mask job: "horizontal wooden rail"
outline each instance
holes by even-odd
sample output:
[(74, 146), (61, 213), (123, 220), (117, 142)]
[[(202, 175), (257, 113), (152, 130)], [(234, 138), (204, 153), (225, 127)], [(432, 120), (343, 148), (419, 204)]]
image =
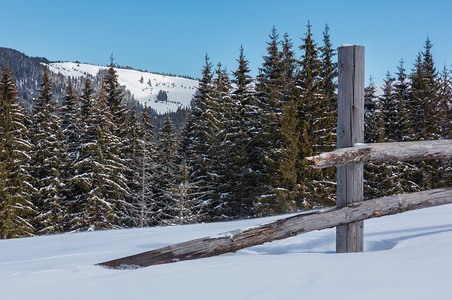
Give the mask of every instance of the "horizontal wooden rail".
[(306, 158), (314, 162), (314, 168), (323, 168), (335, 166), (344, 166), (349, 164), (374, 161), (372, 162), (398, 161), (436, 159), (452, 158), (452, 140), (448, 139), (446, 140), (435, 140), (408, 142), (377, 143), (367, 144), (355, 144), (354, 147), (346, 148), (342, 148), (332, 152), (323, 153), (319, 155), (311, 157)]
[(372, 218), (401, 213), (406, 211), (452, 203), (452, 187), (381, 198), (366, 201), (353, 205), (341, 208), (332, 208), (308, 213), (304, 213), (236, 233), (236, 232), (213, 238), (201, 238), (130, 256), (97, 264), (112, 268), (127, 268), (142, 267), (185, 260), (189, 260), (223, 254), (229, 252), (234, 252), (248, 247), (286, 238), (310, 231), (319, 230), (347, 224)]

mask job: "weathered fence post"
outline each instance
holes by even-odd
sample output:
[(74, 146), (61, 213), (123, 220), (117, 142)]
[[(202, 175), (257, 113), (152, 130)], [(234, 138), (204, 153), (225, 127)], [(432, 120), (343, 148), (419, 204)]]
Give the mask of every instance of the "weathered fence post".
[[(344, 45), (338, 48), (338, 117), (337, 138), (338, 148), (352, 147), (356, 143), (360, 143), (364, 142), (364, 47), (355, 45)], [(343, 207), (355, 203), (363, 201), (363, 163), (359, 163), (337, 168), (337, 207)], [(336, 227), (336, 253), (353, 252), (363, 252), (363, 221), (362, 221)]]

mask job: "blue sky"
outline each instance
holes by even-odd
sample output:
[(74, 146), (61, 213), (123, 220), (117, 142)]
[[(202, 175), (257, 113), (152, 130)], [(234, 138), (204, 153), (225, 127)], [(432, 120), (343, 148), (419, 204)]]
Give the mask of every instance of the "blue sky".
[(438, 69), (452, 64), (452, 0), (402, 1), (301, 0), (248, 1), (244, 0), (210, 1), (199, 0), (183, 1), (178, 0), (140, 1), (136, 0), (118, 1), (112, 0), (42, 1), (0, 0), (1, 17), (4, 30), (0, 36), (0, 46), (13, 48), (31, 56), (43, 56), (51, 60), (78, 61), (104, 65), (109, 63), (109, 56), (113, 53), (119, 65), (155, 71), (200, 77), (204, 56), (207, 52), (214, 64), (220, 61), (231, 71), (236, 70), (240, 44), (244, 47), (245, 55), (249, 59), (252, 75), (256, 75), (266, 52), (266, 44), (272, 25), (276, 27), (281, 36), (287, 32), (297, 48), (301, 43), (301, 38), (306, 34), (306, 23), (310, 21), (315, 39), (320, 46), (325, 23), (329, 25), (333, 46), (337, 47), (343, 44), (358, 44), (366, 47), (366, 78), (372, 75), (377, 83), (382, 81), (387, 71), (394, 73), (400, 59), (404, 59), (407, 70), (411, 69), (417, 53), (421, 50), (428, 35), (434, 44), (432, 52)]

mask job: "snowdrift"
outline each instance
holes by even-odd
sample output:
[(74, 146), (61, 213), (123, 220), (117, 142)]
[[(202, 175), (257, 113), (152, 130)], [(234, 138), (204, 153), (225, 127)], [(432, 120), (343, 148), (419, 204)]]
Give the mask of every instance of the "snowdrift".
[(237, 229), (243, 229), (272, 221), (277, 217), (208, 224), (90, 232), (46, 236), (0, 241), (0, 288), (4, 299), (268, 299), (450, 299), (450, 282), (452, 278), (452, 204), (365, 221), (365, 253), (335, 254), (335, 230), (331, 229), (313, 232), (216, 257), (155, 266), (134, 270), (113, 270), (94, 265), (99, 262), (133, 254), (200, 237), (213, 236)]

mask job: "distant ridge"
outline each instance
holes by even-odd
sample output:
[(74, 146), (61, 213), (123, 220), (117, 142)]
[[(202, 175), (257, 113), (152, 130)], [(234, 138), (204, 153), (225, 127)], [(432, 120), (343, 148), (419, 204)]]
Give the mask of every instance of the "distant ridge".
[[(51, 82), (54, 87), (54, 98), (58, 100), (64, 96), (68, 79), (70, 77), (75, 90), (80, 92), (83, 88), (85, 77), (91, 77), (95, 89), (99, 87), (108, 67), (74, 62), (51, 62), (47, 59), (42, 57), (31, 57), (14, 49), (0, 47), (0, 62), (2, 66), (5, 60), (12, 70), (15, 77), (19, 96), (24, 102), (27, 108), (30, 109), (39, 89), (44, 68), (47, 66), (51, 72), (50, 77)], [(131, 103), (133, 98), (139, 101), (141, 105), (145, 105), (157, 114), (163, 114), (176, 111), (190, 107), (192, 99), (198, 88), (198, 81), (184, 76), (173, 76), (151, 73), (139, 70), (135, 70), (130, 67), (121, 68), (116, 68), (119, 83), (124, 87), (124, 102)]]

